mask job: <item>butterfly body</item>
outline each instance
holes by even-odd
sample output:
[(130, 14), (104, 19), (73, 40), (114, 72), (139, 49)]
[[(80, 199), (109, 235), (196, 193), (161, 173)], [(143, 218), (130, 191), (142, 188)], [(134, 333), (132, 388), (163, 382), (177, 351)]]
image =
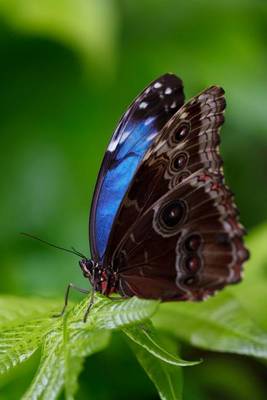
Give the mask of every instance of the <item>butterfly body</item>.
[(223, 122), (225, 105), (224, 92), (220, 87), (211, 86), (185, 104), (182, 81), (173, 74), (166, 74), (150, 84), (135, 100), (121, 120), (112, 138), (103, 161), (95, 191), (90, 218), (90, 240), (92, 260), (84, 259), (79, 262), (84, 276), (90, 280), (94, 289), (108, 296), (115, 292), (124, 297), (137, 296), (142, 298), (168, 300), (201, 300), (227, 285), (241, 280), (243, 262), (248, 258), (248, 253), (243, 244), (244, 227), (239, 223), (237, 210), (231, 192), (224, 182), (221, 158), (219, 154), (219, 129)]

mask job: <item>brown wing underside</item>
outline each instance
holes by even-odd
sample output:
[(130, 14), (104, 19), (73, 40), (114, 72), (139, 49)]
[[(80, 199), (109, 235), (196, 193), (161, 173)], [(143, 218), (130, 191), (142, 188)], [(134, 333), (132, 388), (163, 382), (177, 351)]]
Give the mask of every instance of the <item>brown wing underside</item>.
[(105, 265), (111, 265), (118, 271), (120, 284), (118, 290), (123, 295), (130, 296), (135, 295), (146, 298), (160, 298), (164, 300), (179, 299), (201, 299), (228, 284), (237, 282), (241, 279), (242, 263), (249, 257), (243, 243), (244, 228), (239, 224), (236, 207), (231, 193), (224, 183), (221, 158), (218, 151), (219, 139), (219, 129), (224, 120), (223, 115), (225, 107), (224, 91), (220, 88), (213, 86), (195, 97), (180, 109), (165, 126), (160, 134), (145, 156), (121, 205), (109, 239), (105, 261)]

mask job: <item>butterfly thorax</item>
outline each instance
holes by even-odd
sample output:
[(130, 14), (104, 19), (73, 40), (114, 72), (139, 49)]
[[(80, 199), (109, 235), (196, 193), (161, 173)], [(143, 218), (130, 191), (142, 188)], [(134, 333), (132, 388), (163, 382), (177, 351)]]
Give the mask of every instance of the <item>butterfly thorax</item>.
[(107, 296), (111, 294), (116, 291), (116, 288), (118, 283), (117, 274), (111, 268), (107, 268), (91, 259), (86, 259), (86, 258), (79, 261), (79, 264), (85, 278), (88, 278), (94, 289), (102, 294), (107, 295)]

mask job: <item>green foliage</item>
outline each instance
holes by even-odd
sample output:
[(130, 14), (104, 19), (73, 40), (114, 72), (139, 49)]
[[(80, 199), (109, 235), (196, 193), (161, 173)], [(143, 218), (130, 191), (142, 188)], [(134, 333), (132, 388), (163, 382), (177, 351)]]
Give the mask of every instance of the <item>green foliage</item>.
[[(12, 297), (5, 297), (1, 299), (2, 310), (5, 310), (5, 322), (2, 322), (2, 331), (0, 337), (0, 374), (4, 375), (10, 370), (26, 360), (41, 346), (42, 353), (38, 369), (31, 385), (23, 396), (23, 400), (29, 400), (33, 398), (56, 399), (64, 387), (66, 399), (72, 399), (78, 389), (77, 380), (82, 368), (85, 357), (102, 350), (108, 345), (111, 331), (120, 329), (137, 344), (139, 360), (143, 360), (145, 370), (149, 370), (148, 375), (153, 377), (155, 373), (149, 364), (153, 358), (164, 372), (164, 379), (173, 380), (173, 368), (182, 365), (193, 365), (194, 363), (182, 360), (163, 349), (159, 343), (152, 325), (146, 321), (156, 310), (159, 302), (142, 300), (135, 298), (120, 301), (108, 299), (102, 296), (97, 295), (92, 309), (86, 323), (83, 322), (83, 317), (88, 305), (88, 298), (72, 308), (63, 318), (50, 318), (56, 307), (47, 301), (36, 299), (28, 300)], [(19, 312), (20, 305), (24, 305), (24, 312)], [(156, 385), (164, 386), (163, 382)]]
[(47, 302), (35, 298), (31, 299), (23, 299), (7, 296), (3, 296), (0, 301), (1, 307), (0, 357), (0, 374), (4, 374), (22, 362), (28, 359), (38, 348), (41, 345), (42, 341), (51, 328), (51, 320), (48, 316), (55, 307), (51, 302)]
[(199, 362), (189, 362), (181, 359), (169, 353), (159, 345), (159, 342), (156, 331), (151, 323), (146, 322), (142, 324), (137, 324), (134, 326), (124, 328), (123, 330), (126, 335), (136, 343), (141, 346), (151, 354), (162, 361), (172, 365), (179, 366), (184, 366), (195, 365)]
[(203, 304), (199, 303), (167, 304), (162, 305), (161, 311), (156, 315), (154, 323), (160, 328), (171, 331), (174, 335), (187, 341), (193, 345), (204, 349), (223, 352), (229, 352), (267, 358), (267, 334), (262, 329), (258, 328), (251, 316), (246, 312), (235, 298), (227, 290), (210, 299)]
[(158, 391), (159, 396), (163, 400), (178, 400), (182, 399), (182, 374), (181, 367), (174, 368), (169, 365), (165, 362), (159, 359), (155, 359), (149, 352), (145, 351), (143, 347), (130, 343), (130, 347), (131, 346), (136, 357), (140, 364), (144, 369), (149, 377), (155, 385)]

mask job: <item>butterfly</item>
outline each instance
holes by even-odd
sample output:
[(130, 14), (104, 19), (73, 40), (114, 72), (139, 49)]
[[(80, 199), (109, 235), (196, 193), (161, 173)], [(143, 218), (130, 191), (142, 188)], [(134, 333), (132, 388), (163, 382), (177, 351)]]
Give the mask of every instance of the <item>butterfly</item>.
[(241, 280), (244, 262), (250, 257), (243, 243), (244, 227), (240, 224), (233, 194), (225, 184), (219, 148), (220, 139), (219, 130), (224, 121), (225, 100), (223, 88), (216, 86), (209, 87), (185, 103), (182, 80), (172, 74), (165, 74), (154, 81), (137, 97), (120, 120), (107, 148), (97, 180), (91, 208), (89, 226), (90, 245), (92, 259), (83, 258), (79, 263), (84, 276), (90, 280), (93, 290), (107, 296), (116, 293), (125, 298), (135, 296), (146, 299), (159, 299), (163, 301), (202, 300), (229, 284), (234, 284)]

